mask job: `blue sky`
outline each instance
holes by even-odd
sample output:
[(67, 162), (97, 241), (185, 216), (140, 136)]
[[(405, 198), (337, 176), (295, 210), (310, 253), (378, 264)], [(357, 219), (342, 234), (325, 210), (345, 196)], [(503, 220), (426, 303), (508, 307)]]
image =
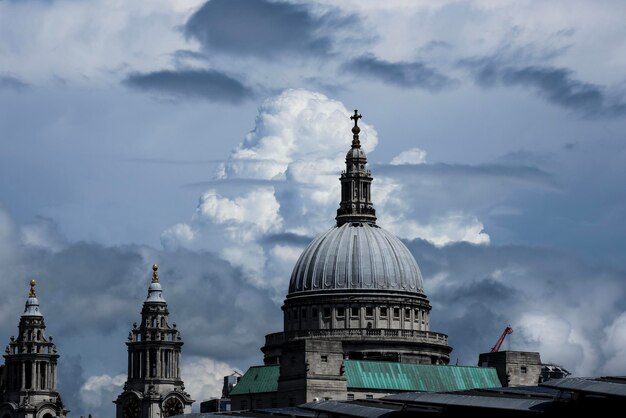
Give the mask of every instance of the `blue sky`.
[(308, 241), (331, 226), (339, 198), (338, 174), (351, 139), (349, 115), (356, 107), (363, 115), (363, 142), (375, 180), (372, 191), (380, 225), (402, 238), (418, 260), (432, 306), (431, 329), (450, 334), (453, 362), (475, 364), (479, 352), (488, 350), (508, 323), (516, 330), (507, 340), (508, 348), (541, 351), (543, 361), (557, 362), (578, 375), (626, 374), (626, 194), (623, 182), (626, 177), (626, 5), (618, 1), (474, 1), (333, 1), (157, 0), (128, 2), (120, 0), (0, 0), (0, 279), (0, 338), (7, 342), (15, 331), (31, 278), (37, 278), (41, 306), (61, 354), (59, 384), (73, 415), (113, 416), (113, 400), (125, 381), (125, 337), (140, 311), (154, 261), (161, 265), (160, 275), (171, 312), (184, 337), (185, 385), (198, 402), (219, 394), (220, 376), (260, 363), (263, 335), (281, 329), (280, 307), (293, 265)]

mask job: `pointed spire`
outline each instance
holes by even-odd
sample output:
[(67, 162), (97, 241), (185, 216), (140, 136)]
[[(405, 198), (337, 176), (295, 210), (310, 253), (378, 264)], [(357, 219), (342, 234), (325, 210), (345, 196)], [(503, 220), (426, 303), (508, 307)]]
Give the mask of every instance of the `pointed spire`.
[(352, 148), (359, 148), (361, 147), (359, 137), (360, 129), (358, 126), (358, 119), (362, 118), (362, 115), (359, 114), (357, 109), (354, 110), (354, 115), (353, 115), (349, 118), (354, 121), (354, 126), (352, 129), (353, 135)]
[(360, 129), (357, 121), (363, 117), (356, 109), (350, 119), (354, 121), (354, 125), (352, 129), (353, 136), (352, 145), (346, 156), (346, 170), (342, 172), (340, 177), (342, 192), (340, 206), (336, 215), (337, 226), (341, 226), (346, 223), (351, 222), (362, 222), (375, 223), (376, 219), (375, 210), (372, 205), (370, 192), (372, 179), (371, 174), (366, 168), (367, 160), (365, 153), (361, 148), (359, 137)]

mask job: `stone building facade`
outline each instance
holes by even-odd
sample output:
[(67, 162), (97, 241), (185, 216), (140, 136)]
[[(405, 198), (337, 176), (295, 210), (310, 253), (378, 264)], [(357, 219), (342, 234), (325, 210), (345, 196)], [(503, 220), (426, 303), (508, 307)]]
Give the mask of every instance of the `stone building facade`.
[(12, 336), (4, 354), (5, 364), (2, 368), (0, 395), (0, 418), (44, 418), (65, 417), (68, 412), (65, 407), (57, 388), (57, 363), (59, 356), (52, 336), (46, 336), (45, 331), (46, 327), (36, 294), (36, 283), (33, 279), (30, 284), (30, 291), (18, 327), (19, 331), (17, 338)]
[[(395, 236), (377, 225), (371, 194), (372, 174), (367, 168), (367, 158), (360, 145), (358, 120), (361, 116), (355, 110), (352, 145), (346, 156), (346, 169), (341, 174), (341, 199), (336, 218), (336, 226), (314, 239), (304, 251), (295, 265), (290, 281), (289, 290), (282, 308), (284, 315), (283, 331), (267, 335), (262, 349), (265, 365), (280, 365), (280, 373), (275, 403), (279, 406), (297, 405), (319, 398), (346, 399), (346, 379), (343, 372), (343, 360), (364, 360), (424, 364), (448, 365), (451, 348), (448, 344), (447, 335), (430, 331), (429, 318), (431, 307), (424, 291), (422, 276), (414, 258), (406, 246)], [(241, 406), (236, 396), (232, 396), (233, 410)]]
[(539, 352), (508, 351), (497, 351), (499, 352), (480, 353), (478, 365), (482, 367), (492, 367), (496, 369), (501, 383), (503, 387), (524, 386), (534, 386), (540, 384), (542, 377), (542, 365)]
[(128, 363), (127, 380), (124, 386), (124, 390), (115, 401), (117, 418), (158, 418), (190, 413), (193, 401), (187, 393), (180, 375), (181, 365), (181, 349), (183, 342), (175, 323), (170, 323), (167, 304), (163, 296), (158, 274), (158, 267), (155, 263), (153, 267), (152, 282), (149, 287), (147, 297), (142, 308), (140, 325), (134, 324), (126, 343), (128, 347)]

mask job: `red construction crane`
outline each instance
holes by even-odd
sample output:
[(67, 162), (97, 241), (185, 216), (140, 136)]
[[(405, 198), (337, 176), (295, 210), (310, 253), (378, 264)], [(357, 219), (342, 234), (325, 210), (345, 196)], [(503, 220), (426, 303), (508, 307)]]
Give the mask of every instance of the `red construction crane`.
[(491, 348), (491, 352), (498, 352), (500, 349), (507, 335), (511, 334), (513, 331), (512, 326), (508, 325), (503, 332), (497, 341), (495, 345)]

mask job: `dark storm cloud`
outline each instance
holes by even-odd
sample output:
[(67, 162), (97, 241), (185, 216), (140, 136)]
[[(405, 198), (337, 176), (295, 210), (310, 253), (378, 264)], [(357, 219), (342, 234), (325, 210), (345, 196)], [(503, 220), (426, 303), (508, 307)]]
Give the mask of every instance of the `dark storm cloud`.
[(71, 410), (75, 410), (82, 402), (79, 394), (81, 386), (85, 383), (85, 377), (83, 373), (82, 363), (82, 359), (80, 355), (66, 355), (61, 358), (58, 363), (58, 388), (66, 407)]
[(437, 163), (436, 164), (394, 165), (386, 164), (376, 165), (372, 165), (372, 169), (378, 174), (396, 176), (415, 174), (434, 176), (441, 178), (446, 177), (476, 178), (480, 177), (484, 178), (505, 179), (517, 180), (553, 186), (554, 184), (553, 176), (549, 173), (537, 167), (526, 165), (489, 164), (475, 165), (455, 164)]
[(534, 90), (537, 94), (549, 102), (587, 117), (618, 117), (626, 114), (626, 102), (624, 98), (611, 95), (605, 87), (575, 79), (572, 71), (566, 68), (534, 65), (528, 66), (503, 64), (499, 58), (485, 57), (486, 58), (470, 59), (461, 61), (461, 65), (470, 68), (476, 83), (483, 87), (488, 88), (498, 85), (509, 86), (518, 86)]
[(182, 250), (168, 252), (135, 245), (110, 247), (84, 242), (55, 244), (52, 249), (46, 245), (52, 241), (43, 236), (50, 233), (51, 228), (30, 228), (28, 244), (24, 238), (24, 227), (17, 224), (0, 209), (0, 274), (3, 286), (0, 296), (0, 342), (7, 344), (10, 336), (15, 334), (28, 292), (28, 282), (32, 277), (38, 280), (37, 293), (46, 322), (48, 335), (53, 335), (61, 356), (59, 363), (59, 384), (70, 409), (77, 415), (110, 416), (114, 414), (111, 399), (104, 399), (101, 407), (95, 408), (85, 403), (79, 392), (80, 387), (94, 372), (93, 365), (106, 365), (104, 372), (111, 376), (126, 372), (125, 340), (133, 322), (139, 322), (142, 303), (146, 297), (151, 275), (151, 264), (156, 262), (160, 265), (159, 274), (169, 308), (171, 320), (177, 323), (185, 343), (184, 356), (201, 356), (229, 362), (241, 362), (243, 367), (259, 360), (261, 347), (265, 333), (279, 331), (282, 323), (280, 310), (271, 299), (269, 293), (247, 283), (239, 271), (213, 253)]
[(163, 70), (147, 73), (133, 73), (124, 80), (125, 84), (136, 89), (157, 92), (177, 98), (190, 98), (203, 99), (216, 102), (239, 103), (254, 96), (254, 92), (252, 88), (244, 84), (239, 80), (225, 73), (215, 70)]
[(14, 76), (8, 75), (0, 75), (0, 90), (4, 89), (17, 91), (21, 91), (27, 88), (29, 85), (18, 78)]
[(335, 11), (319, 15), (313, 14), (309, 8), (303, 5), (277, 1), (257, 0), (213, 0), (207, 2), (191, 16), (184, 26), (184, 32), (187, 37), (197, 39), (206, 50), (227, 52), (232, 54), (262, 57), (272, 57), (284, 53), (324, 55), (332, 49), (333, 41), (329, 35), (338, 28), (350, 26), (356, 20), (355, 16), (348, 19)]
[[(598, 372), (583, 369), (590, 359), (597, 359), (596, 368), (608, 360), (602, 348), (605, 328), (626, 308), (623, 298), (624, 291), (621, 284), (626, 278), (626, 272), (595, 264), (575, 255), (538, 247), (516, 246), (489, 246), (458, 243), (438, 248), (423, 240), (414, 240), (406, 243), (419, 264), (425, 279), (425, 290), (433, 306), (431, 317), (431, 330), (449, 334), (453, 346), (452, 361), (458, 357), (462, 364), (476, 364), (479, 352), (488, 352), (506, 325), (511, 324), (516, 332), (508, 338), (512, 350), (527, 348), (538, 351), (543, 348), (542, 357), (544, 361), (565, 362), (566, 368), (594, 373)], [(545, 337), (554, 325), (555, 318), (572, 328), (572, 332), (591, 343), (578, 346), (575, 341), (561, 342), (559, 347), (544, 345), (533, 337), (526, 318), (529, 314), (545, 317), (544, 328), (538, 331)]]
[(345, 69), (355, 74), (366, 76), (383, 82), (389, 84), (401, 87), (420, 88), (433, 92), (439, 91), (454, 84), (453, 80), (437, 70), (421, 62), (391, 62), (380, 59), (372, 55), (368, 54), (351, 60), (344, 65)]

